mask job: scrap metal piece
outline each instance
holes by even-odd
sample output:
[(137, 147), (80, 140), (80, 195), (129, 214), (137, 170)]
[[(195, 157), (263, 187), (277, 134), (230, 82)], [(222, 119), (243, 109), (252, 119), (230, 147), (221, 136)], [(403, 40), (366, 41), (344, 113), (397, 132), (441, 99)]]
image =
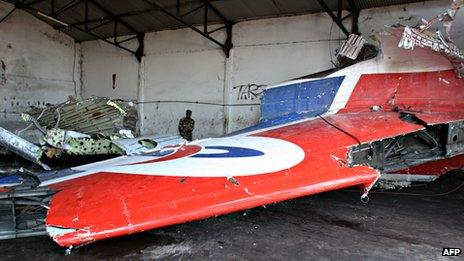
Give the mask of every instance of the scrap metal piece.
[(70, 155), (102, 155), (106, 154), (111, 155), (128, 155), (146, 152), (152, 150), (159, 150), (166, 146), (170, 146), (184, 143), (187, 141), (177, 136), (148, 136), (135, 138), (129, 130), (122, 130), (117, 134), (108, 137), (101, 135), (88, 135), (73, 131), (59, 129), (55, 129), (48, 130), (46, 135), (42, 138), (41, 143), (44, 146), (46, 155), (50, 158), (57, 156), (63, 153)]
[(142, 137), (130, 139), (116, 139), (111, 142), (124, 151), (126, 155), (130, 155), (145, 152), (149, 150), (158, 150), (163, 148), (167, 146), (182, 144), (186, 142), (186, 140), (178, 136), (146, 136)]
[[(91, 98), (83, 100), (77, 100), (71, 99), (63, 103), (55, 105), (49, 105), (45, 108), (34, 108), (25, 113), (37, 119), (40, 125), (48, 129), (57, 128), (75, 131), (86, 134), (102, 134), (108, 137), (122, 129), (128, 129), (135, 132), (138, 118), (136, 109), (133, 103), (120, 100), (112, 100), (108, 98), (96, 97)], [(42, 113), (43, 114), (39, 119), (38, 116)]]
[(451, 2), (451, 7), (443, 13), (437, 16), (429, 21), (425, 19), (421, 19), (424, 24), (420, 26), (420, 30), (424, 31), (428, 29), (433, 25), (438, 22), (442, 22), (444, 27), (445, 27), (446, 36), (446, 40), (451, 42), (451, 30), (453, 23), (454, 20), (457, 14), (460, 9), (460, 7), (464, 5), (464, 0), (453, 0), (452, 4)]
[[(21, 116), (24, 121), (29, 122), (37, 128), (41, 133), (46, 134), (46, 130), (38, 123), (37, 119), (36, 119), (29, 115), (28, 114), (22, 113)], [(29, 126), (22, 130), (22, 131), (26, 130), (29, 127)], [(40, 118), (40, 114), (39, 117), (37, 118)]]
[(464, 121), (459, 121), (461, 122), (457, 122), (449, 123), (449, 125), (446, 137), (447, 137), (446, 142), (446, 155), (449, 156), (454, 156), (458, 154), (464, 150)]
[(339, 56), (346, 57), (352, 60), (355, 60), (358, 56), (366, 42), (364, 38), (362, 36), (354, 34), (350, 34), (348, 38), (343, 44), (338, 55)]
[[(445, 57), (449, 59), (455, 70), (456, 75), (459, 79), (464, 77), (464, 52), (457, 47), (453, 42), (450, 33), (453, 21), (460, 8), (464, 4), (464, 0), (454, 0), (450, 9), (429, 21), (424, 19), (422, 21), (424, 24), (416, 28), (406, 26), (404, 29), (403, 35), (398, 45), (401, 48), (413, 50), (415, 46), (423, 48), (429, 48), (444, 55)], [(446, 34), (444, 37), (441, 31), (433, 32), (429, 31), (428, 29), (437, 22), (442, 22), (445, 29)]]
[(42, 150), (41, 148), (18, 136), (10, 132), (5, 129), (0, 127), (0, 145), (7, 149), (24, 158), (39, 165), (46, 170), (50, 170), (50, 168), (45, 164), (41, 162)]
[(52, 157), (61, 154), (61, 152), (71, 155), (91, 155), (114, 154), (124, 154), (124, 151), (117, 146), (113, 144), (111, 139), (103, 136), (95, 137), (73, 131), (71, 131), (60, 129), (50, 129), (42, 139), (41, 143), (44, 145), (51, 146), (52, 148), (47, 149), (47, 156)]
[(413, 28), (406, 26), (404, 29), (403, 35), (398, 45), (401, 48), (413, 50), (415, 46), (423, 48), (429, 48), (436, 52), (438, 52), (442, 54), (449, 59), (455, 69), (456, 74), (458, 78), (464, 78), (464, 52), (451, 42), (446, 42), (446, 40), (442, 37), (440, 33), (421, 32), (419, 29)]

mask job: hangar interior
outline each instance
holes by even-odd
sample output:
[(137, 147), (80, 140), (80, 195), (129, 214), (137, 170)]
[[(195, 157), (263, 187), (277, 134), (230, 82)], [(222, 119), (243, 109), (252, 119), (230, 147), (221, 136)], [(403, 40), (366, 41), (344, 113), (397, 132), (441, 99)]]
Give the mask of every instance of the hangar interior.
[[(191, 109), (197, 124), (193, 136), (198, 139), (216, 136), (253, 125), (259, 120), (259, 95), (263, 87), (333, 68), (336, 53), (346, 36), (317, 1), (212, 1), (214, 9), (208, 8), (208, 23), (205, 30), (203, 23), (205, 13), (202, 1), (182, 1), (179, 7), (180, 17), (190, 26), (195, 26), (200, 33), (160, 11), (148, 1), (123, 2), (116, 4), (111, 1), (89, 1), (56, 1), (56, 21), (40, 15), (35, 10), (48, 15), (52, 7), (51, 1), (33, 1), (25, 7), (15, 11), (1, 22), (3, 86), (0, 90), (3, 97), (0, 110), (2, 121), (18, 121), (18, 115), (33, 105), (62, 102), (69, 96), (85, 97), (100, 96), (136, 101), (139, 108), (139, 127), (142, 134), (169, 134), (176, 133), (178, 119), (183, 116), (186, 109)], [(357, 26), (360, 33), (367, 35), (383, 30), (385, 25), (398, 23), (417, 24), (422, 17), (432, 17), (449, 5), (448, 1), (352, 1), (359, 14)], [(342, 17), (345, 28), (351, 32), (353, 24), (350, 3), (343, 1)], [(462, 43), (464, 38), (462, 17), (458, 17), (454, 27), (456, 43)], [(234, 47), (225, 53), (223, 46), (227, 37), (226, 28), (215, 31), (227, 24), (231, 28), (229, 36)], [(140, 44), (134, 33), (143, 34), (143, 54), (139, 62), (135, 54)], [(176, 1), (164, 1), (161, 6), (176, 16)], [(9, 3), (1, 2), (1, 17), (6, 16), (15, 6)], [(97, 38), (107, 39), (113, 43), (115, 27), (120, 48)], [(327, 5), (337, 14), (337, 1), (327, 1)], [(86, 25), (86, 2), (88, 6), (87, 18), (90, 22)], [(72, 25), (64, 28), (60, 22)], [(206, 38), (203, 31), (210, 32)]]
[[(88, 141), (96, 155), (103, 145), (107, 154), (130, 155), (129, 151), (140, 153), (141, 148), (115, 142), (112, 136), (97, 145), (88, 140), (96, 134), (119, 124), (132, 130), (135, 137), (158, 136), (154, 146), (179, 142), (179, 121), (189, 109), (195, 122), (193, 140), (223, 137), (259, 123), (263, 120), (262, 99), (264, 91), (285, 82), (312, 78), (319, 79), (342, 68), (337, 58), (349, 35), (361, 35), (367, 43), (375, 47), (382, 59), (389, 60), (376, 37), (384, 35), (387, 28), (398, 25), (417, 26), (449, 9), (452, 0), (144, 0), (122, 1), (98, 0), (0, 0), (0, 127), (17, 134), (34, 125), (45, 134), (40, 125), (88, 131), (85, 136), (66, 132), (48, 132), (41, 144), (49, 147), (43, 153), (51, 158), (60, 159), (60, 155), (52, 145), (62, 145), (54, 138), (75, 138), (78, 142), (69, 146), (66, 157), (87, 153), (81, 143)], [(314, 247), (301, 252), (306, 256), (312, 253), (319, 257), (355, 259), (362, 258), (398, 259), (403, 252), (407, 258), (430, 258), (440, 244), (448, 244), (450, 240), (431, 239), (442, 231), (456, 238), (457, 245), (442, 245), (443, 249), (463, 246), (461, 208), (447, 214), (443, 224), (430, 229), (430, 235), (421, 229), (441, 217), (430, 208), (445, 210), (462, 204), (462, 186), (453, 186), (462, 181), (462, 172), (451, 184), (451, 190), (461, 192), (457, 197), (446, 197), (446, 203), (421, 198), (418, 203), (409, 198), (397, 209), (393, 203), (404, 198), (379, 194), (379, 201), (372, 203), (378, 210), (372, 211), (353, 206), (365, 216), (373, 215), (372, 219), (360, 218), (351, 224), (332, 217), (347, 214), (353, 201), (339, 202), (334, 198), (349, 196), (352, 190), (321, 195), (321, 204), (311, 198), (269, 207), (274, 219), (266, 226), (265, 209), (242, 213), (253, 215), (268, 229), (289, 229), (279, 224), (272, 228), (272, 222), (278, 223), (276, 216), (287, 222), (297, 222), (281, 212), (292, 206), (300, 210), (309, 205), (325, 213), (318, 216), (316, 223), (309, 224), (296, 234), (296, 239), (303, 241), (321, 226), (336, 225), (337, 229), (330, 227), (320, 240), (327, 240), (327, 246), (313, 238), (309, 240)], [(176, 245), (177, 231), (184, 231), (195, 248), (202, 249), (202, 243), (193, 239), (198, 231), (193, 228), (228, 231), (227, 225), (237, 225), (233, 239), (251, 246), (246, 254), (240, 255), (241, 246), (231, 244), (225, 259), (250, 259), (262, 256), (253, 247), (257, 242), (272, 252), (272, 243), (263, 238), (278, 240), (276, 235), (263, 234), (253, 242), (246, 239), (247, 233), (239, 231), (241, 226), (258, 227), (258, 223), (236, 224), (242, 214), (235, 214), (218, 219), (153, 232), (161, 241), (146, 242), (145, 234), (134, 239), (146, 247), (163, 244), (162, 236), (173, 239), (164, 245), (178, 247), (172, 252), (160, 253), (160, 249), (152, 250), (150, 258), (174, 258), (219, 259), (225, 244), (231, 243), (218, 233), (213, 240), (201, 234), (199, 240), (223, 242), (216, 245), (203, 246), (205, 253), (184, 251), (182, 243)], [(412, 109), (400, 112), (410, 122), (425, 126), (424, 143), (446, 147), (446, 157), (460, 155), (464, 150), (460, 138), (464, 131), (464, 124), (456, 123), (445, 130), (459, 129), (459, 135), (441, 139), (441, 126), (433, 128)], [(374, 252), (351, 251), (348, 245), (339, 249), (344, 254), (328, 254), (340, 226), (342, 235), (349, 237), (351, 229), (359, 234), (355, 238), (360, 242), (371, 242)], [(340, 159), (340, 154), (330, 154), (342, 166), (356, 167), (372, 160), (372, 155), (363, 154), (363, 150), (385, 141), (371, 142), (367, 145), (355, 137), (360, 154), (367, 159)], [(98, 253), (98, 248), (82, 248), (83, 258), (144, 258), (143, 249), (137, 254), (116, 251), (115, 255)], [(385, 244), (395, 249), (392, 253), (381, 253), (382, 244), (375, 230), (376, 224), (405, 230), (389, 237)], [(456, 47), (464, 50), (464, 16), (462, 12), (454, 18), (451, 33)], [(388, 137), (387, 154), (396, 150), (400, 140), (418, 135), (396, 132)], [(409, 224), (428, 244), (407, 237), (407, 228), (393, 222), (395, 218)], [(48, 170), (34, 149), (28, 148), (30, 155), (21, 156)], [(13, 259), (22, 241), (1, 248)], [(279, 243), (276, 259), (285, 259), (293, 256)], [(4, 227), (8, 227), (9, 217), (4, 222), (1, 216), (10, 210), (0, 207), (0, 238)], [(122, 248), (131, 248), (129, 239), (108, 242)], [(225, 176), (230, 184), (238, 186), (243, 182), (232, 174)], [(105, 123), (96, 120), (86, 124), (87, 117), (99, 117), (106, 112)], [(91, 101), (87, 108), (71, 112), (70, 107)], [(152, 150), (151, 140), (138, 140), (139, 145)], [(392, 219), (377, 221), (377, 217), (390, 215), (390, 204), (394, 211)], [(427, 219), (411, 215), (404, 207), (417, 214), (424, 209)], [(293, 210), (289, 213), (296, 219), (309, 218)], [(449, 85), (451, 81), (439, 73), (439, 83)], [(50, 235), (60, 235), (65, 227), (56, 226), (57, 232), (46, 231)], [(100, 104), (111, 106), (112, 111), (97, 111)], [(49, 249), (34, 239), (23, 239), (27, 242)], [(406, 68), (410, 64), (392, 63), (391, 67)], [(116, 248), (102, 246), (103, 253), (113, 252)], [(39, 198), (50, 204), (48, 191)], [(455, 158), (451, 165), (458, 166), (464, 158)], [(225, 211), (220, 213), (212, 211), (208, 217), (233, 212)], [(365, 194), (373, 187), (362, 183)], [(43, 254), (50, 258), (56, 258), (54, 251)], [(382, 111), (382, 107), (372, 106), (372, 112)], [(442, 193), (435, 183), (430, 190)], [(385, 226), (380, 234), (391, 234)], [(411, 194), (423, 193), (412, 187)], [(119, 131), (120, 136), (135, 138)], [(333, 206), (324, 210), (324, 202)], [(430, 138), (437, 132), (440, 139)], [(320, 139), (320, 144), (332, 142)], [(0, 174), (8, 173), (0, 167)], [(42, 228), (37, 234), (46, 234)], [(125, 119), (117, 117), (119, 111)], [(368, 228), (361, 232), (359, 226)]]

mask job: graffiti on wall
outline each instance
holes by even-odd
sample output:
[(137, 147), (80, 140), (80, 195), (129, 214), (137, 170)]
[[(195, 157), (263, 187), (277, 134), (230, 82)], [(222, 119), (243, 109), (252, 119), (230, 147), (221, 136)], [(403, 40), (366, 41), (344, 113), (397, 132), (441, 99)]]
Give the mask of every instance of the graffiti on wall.
[(232, 88), (234, 89), (232, 90), (237, 91), (237, 100), (256, 100), (260, 98), (264, 90), (264, 88), (268, 85), (260, 84), (247, 84), (243, 85), (239, 85)]

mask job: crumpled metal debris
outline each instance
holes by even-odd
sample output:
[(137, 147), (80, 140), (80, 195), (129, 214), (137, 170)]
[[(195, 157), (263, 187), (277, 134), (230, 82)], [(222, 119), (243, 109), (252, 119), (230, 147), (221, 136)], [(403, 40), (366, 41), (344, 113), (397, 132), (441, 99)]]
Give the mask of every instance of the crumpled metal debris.
[(127, 155), (139, 153), (147, 151), (160, 149), (168, 145), (175, 145), (187, 142), (178, 136), (148, 136), (135, 138), (130, 131), (122, 130), (109, 136), (100, 135), (89, 135), (73, 131), (64, 130), (62, 129), (54, 128), (47, 131), (47, 133), (41, 140), (42, 149), (49, 158), (58, 157), (63, 154), (72, 155)]
[(71, 98), (66, 102), (55, 105), (49, 105), (44, 108), (34, 108), (24, 113), (35, 119), (40, 126), (50, 129), (55, 128), (74, 131), (90, 135), (95, 134), (100, 134), (109, 136), (123, 129), (130, 130), (135, 133), (138, 119), (136, 108), (132, 102), (117, 100), (112, 100), (108, 98), (98, 97), (91, 97), (93, 98), (82, 100), (78, 100)]
[[(454, 0), (450, 9), (434, 18), (429, 21), (428, 20), (422, 19), (423, 24), (415, 28), (407, 26), (404, 29), (403, 35), (398, 45), (401, 48), (414, 50), (415, 45), (422, 48), (426, 47), (442, 54), (450, 60), (454, 68), (458, 78), (464, 78), (464, 52), (455, 45), (450, 34), (454, 19), (461, 6), (464, 5), (464, 0)], [(445, 28), (445, 36), (441, 31), (433, 32), (429, 30), (432, 26), (440, 21)]]
[(5, 129), (0, 127), (0, 145), (9, 150), (20, 156), (41, 166), (46, 170), (50, 170), (50, 168), (45, 164), (41, 162), (41, 158), (43, 152), (41, 148), (26, 140), (12, 133)]
[(110, 136), (96, 135), (88, 135), (76, 132), (59, 129), (51, 129), (43, 138), (41, 142), (48, 157), (58, 156), (62, 153), (65, 153), (69, 155), (97, 155), (108, 154), (127, 155), (139, 153), (149, 150), (153, 150), (160, 149), (168, 145), (175, 145), (185, 143), (186, 141), (178, 136), (156, 136), (158, 135), (134, 138), (130, 132), (128, 133), (121, 131), (118, 133)]
[(445, 33), (446, 41), (452, 42), (451, 35), (451, 31), (453, 24), (453, 22), (457, 14), (460, 9), (464, 4), (464, 0), (453, 0), (452, 4), (451, 2), (451, 7), (443, 13), (437, 16), (429, 21), (422, 19), (422, 22), (425, 24), (420, 26), (420, 29), (425, 30), (429, 29), (432, 25), (438, 22), (442, 22), (444, 27), (445, 27)]
[(50, 159), (59, 157), (63, 155), (79, 156), (98, 155), (126, 155), (161, 149), (167, 145), (174, 145), (185, 143), (185, 140), (177, 136), (152, 136), (135, 138), (133, 133), (136, 129), (137, 119), (137, 112), (133, 103), (117, 100), (113, 100), (106, 98), (96, 97), (84, 100), (77, 100), (70, 98), (67, 102), (56, 105), (48, 105), (44, 108), (34, 108), (21, 115), (23, 120), (30, 123), (24, 130), (34, 126), (43, 134), (37, 141), (38, 146), (2, 128), (0, 146), (6, 147), (10, 151), (40, 165), (46, 169), (50, 169), (44, 164), (40, 160), (46, 157)]
[(49, 158), (59, 156), (64, 153), (70, 155), (91, 155), (114, 154), (122, 155), (125, 152), (112, 143), (112, 139), (122, 138), (120, 137), (108, 137), (101, 135), (94, 135), (92, 136), (73, 131), (65, 130), (57, 128), (54, 128), (47, 131), (46, 135), (41, 140), (41, 144), (46, 154)]
[(21, 115), (24, 121), (32, 123), (29, 127), (33, 125), (42, 132), (44, 136), (38, 141), (48, 158), (58, 157), (63, 154), (72, 155), (96, 155), (109, 154), (120, 155), (125, 154), (124, 150), (112, 142), (113, 140), (127, 138), (134, 138), (133, 132), (136, 130), (137, 118), (137, 112), (132, 102), (123, 101), (100, 97), (93, 97), (89, 99), (79, 100), (70, 97), (68, 101), (57, 105), (48, 105), (44, 108), (34, 108)]

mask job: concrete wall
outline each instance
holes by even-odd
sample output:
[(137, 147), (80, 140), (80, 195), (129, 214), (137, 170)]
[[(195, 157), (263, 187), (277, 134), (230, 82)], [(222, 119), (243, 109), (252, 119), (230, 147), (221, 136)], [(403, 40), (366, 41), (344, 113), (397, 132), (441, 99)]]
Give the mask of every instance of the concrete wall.
[[(186, 109), (191, 109), (196, 123), (194, 138), (204, 138), (218, 135), (252, 125), (259, 120), (260, 93), (265, 86), (331, 68), (331, 60), (344, 36), (325, 13), (240, 22), (234, 25), (233, 32), (234, 47), (228, 60), (219, 48), (190, 29), (171, 30), (147, 34), (145, 41), (145, 56), (141, 64), (130, 54), (99, 41), (95, 41), (83, 43), (83, 92), (85, 96), (96, 95), (137, 100), (141, 103), (140, 108), (142, 123), (141, 128), (142, 134), (155, 134), (177, 133), (177, 122), (183, 116)], [(360, 15), (359, 23), (360, 31), (367, 37), (377, 32), (384, 31), (386, 25), (398, 22), (414, 26), (423, 17), (432, 17), (446, 10), (450, 5), (450, 0), (442, 0), (381, 8), (363, 10)], [(462, 19), (464, 15), (460, 14), (455, 29), (456, 41), (460, 44), (464, 43), (463, 24)], [(112, 88), (112, 74), (117, 76), (116, 87)], [(348, 29), (351, 21), (346, 21)]]
[[(0, 24), (0, 124), (4, 125), (12, 121), (19, 121), (19, 114), (31, 106), (43, 105), (47, 103), (55, 103), (66, 100), (68, 96), (77, 94), (80, 87), (79, 46), (75, 44), (72, 38), (55, 30), (47, 24), (35, 18), (24, 11), (17, 10)], [(12, 9), (11, 5), (0, 1), (0, 17), (4, 16)]]
[[(145, 56), (141, 64), (130, 54), (99, 41), (86, 42), (82, 44), (83, 56), (83, 96), (99, 95), (117, 98), (133, 99), (140, 102), (142, 123), (141, 130), (143, 134), (154, 133), (158, 134), (177, 133), (177, 122), (184, 114), (186, 109), (191, 109), (196, 123), (194, 138), (204, 138), (218, 135), (252, 125), (259, 120), (259, 105), (260, 93), (265, 86), (333, 67), (329, 59), (340, 44), (341, 34), (336, 25), (332, 25), (330, 17), (324, 13), (308, 15), (241, 22), (234, 25), (233, 32), (234, 47), (228, 60), (220, 48), (189, 29), (172, 30), (150, 33), (145, 37)], [(112, 74), (116, 74), (116, 88), (112, 88)], [(219, 31), (215, 36), (219, 38), (225, 37)]]

